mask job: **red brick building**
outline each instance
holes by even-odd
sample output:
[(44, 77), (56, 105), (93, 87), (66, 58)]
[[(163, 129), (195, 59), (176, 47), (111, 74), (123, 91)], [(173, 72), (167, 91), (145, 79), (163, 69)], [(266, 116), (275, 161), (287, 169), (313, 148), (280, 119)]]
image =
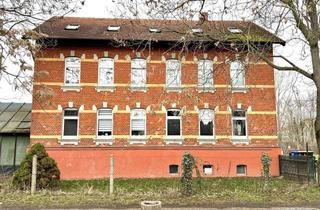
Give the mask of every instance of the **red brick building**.
[(31, 143), (41, 142), (46, 146), (48, 153), (57, 161), (63, 179), (87, 179), (108, 177), (109, 158), (112, 154), (115, 159), (115, 177), (167, 177), (178, 176), (181, 172), (182, 155), (186, 152), (192, 153), (197, 159), (204, 176), (261, 176), (261, 156), (263, 152), (268, 153), (272, 159), (271, 172), (274, 176), (279, 175), (278, 156), (281, 151), (278, 144), (276, 120), (274, 70), (264, 62), (255, 59), (250, 55), (245, 57), (243, 51), (229, 51), (249, 39), (257, 46), (267, 48), (271, 54), (273, 44), (283, 44), (283, 41), (255, 24), (241, 21), (181, 21), (104, 19), (63, 17), (50, 19), (37, 28), (46, 37), (38, 41), (44, 46), (35, 59), (34, 95), (42, 96), (49, 91), (54, 95), (43, 100), (34, 100), (32, 109)]

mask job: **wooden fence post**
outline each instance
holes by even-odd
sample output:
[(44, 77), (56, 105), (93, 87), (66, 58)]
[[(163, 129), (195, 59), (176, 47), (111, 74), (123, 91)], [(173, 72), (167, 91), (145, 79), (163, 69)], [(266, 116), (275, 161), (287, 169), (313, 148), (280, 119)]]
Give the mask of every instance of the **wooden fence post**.
[(109, 193), (110, 195), (113, 194), (114, 184), (114, 159), (113, 155), (110, 155), (110, 162), (109, 177)]
[(31, 188), (31, 194), (34, 194), (36, 190), (36, 184), (37, 168), (37, 155), (34, 155), (32, 161), (32, 173)]

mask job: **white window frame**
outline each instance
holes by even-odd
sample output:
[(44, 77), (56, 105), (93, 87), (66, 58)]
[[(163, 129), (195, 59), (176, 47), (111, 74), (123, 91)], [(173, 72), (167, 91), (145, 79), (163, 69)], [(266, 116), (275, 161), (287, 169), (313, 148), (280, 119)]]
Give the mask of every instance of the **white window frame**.
[[(244, 63), (240, 60), (237, 59), (230, 62), (230, 71), (231, 87), (233, 89), (244, 89), (246, 87), (245, 72), (245, 68)], [(239, 85), (235, 85), (233, 76), (234, 78), (233, 72), (236, 72), (236, 75), (241, 75), (243, 78), (243, 84)], [(237, 65), (238, 68), (235, 68), (234, 65)]]
[[(114, 136), (113, 129), (114, 122), (113, 115), (113, 111), (112, 109), (102, 108), (104, 109), (99, 109), (97, 110), (96, 131), (96, 144), (104, 144), (104, 143), (108, 144), (112, 144), (113, 142), (113, 134)], [(111, 119), (111, 135), (109, 136), (99, 136), (98, 131), (99, 133), (99, 120), (103, 120), (104, 119)], [(109, 116), (101, 116), (99, 115), (99, 111), (104, 111), (106, 110), (111, 111), (111, 117)]]
[[(130, 112), (130, 143), (141, 143), (145, 144), (146, 143), (147, 135), (147, 122), (146, 124), (147, 119), (147, 115), (146, 110), (142, 109), (132, 109)], [(132, 123), (133, 119), (140, 119), (144, 120), (144, 135), (139, 136), (137, 135), (132, 135)], [(143, 118), (139, 117), (133, 117), (133, 113), (139, 111), (137, 112), (141, 112), (145, 115), (144, 116)]]
[[(182, 81), (181, 83), (182, 76), (180, 75), (182, 75), (181, 68), (181, 61), (177, 59), (169, 59), (167, 60), (166, 61), (166, 89), (169, 90), (180, 90), (181, 88)], [(177, 86), (173, 86), (169, 84), (168, 83), (168, 73), (170, 69), (169, 66), (170, 66), (169, 63), (172, 62), (177, 62), (179, 64), (179, 68), (174, 70), (177, 70), (179, 75), (177, 75), (179, 80), (179, 84)]]
[[(77, 145), (78, 143), (79, 130), (80, 118), (79, 114), (79, 109), (72, 108), (68, 108), (63, 110), (62, 121), (62, 133), (61, 142), (60, 140), (61, 145), (68, 144), (73, 144)], [(64, 133), (65, 120), (69, 120), (67, 119), (72, 119), (72, 120), (76, 119), (77, 121), (77, 135), (72, 136), (70, 135), (65, 136)], [(65, 111), (70, 111), (68, 110), (72, 111), (76, 111), (78, 112), (77, 116), (65, 116)]]
[[(199, 60), (197, 65), (198, 69), (198, 89), (201, 90), (205, 90), (203, 91), (210, 90), (214, 90), (214, 77), (213, 70), (214, 66), (213, 65), (213, 61), (208, 59), (203, 59)], [(206, 73), (207, 69), (205, 67), (207, 66), (206, 63), (210, 63), (207, 65), (211, 67), (210, 68), (208, 72), (210, 71), (211, 77), (212, 78), (205, 78), (212, 80), (207, 83), (207, 82), (203, 84), (200, 84), (204, 81), (201, 81), (200, 74), (201, 76), (200, 72), (205, 73)], [(200, 62), (203, 62), (203, 68), (200, 68)]]
[[(232, 110), (231, 117), (232, 137), (233, 143), (244, 143), (248, 144), (248, 126), (247, 113), (246, 111), (241, 109), (236, 109), (238, 110)], [(234, 128), (233, 121), (235, 120), (244, 120), (245, 122), (245, 129), (246, 135), (244, 136), (238, 136), (234, 135)], [(235, 111), (242, 111), (246, 114), (245, 115), (244, 117), (234, 116), (233, 117), (233, 112)]]
[[(80, 86), (81, 80), (81, 59), (78, 57), (73, 56), (71, 57), (66, 57), (65, 60), (64, 76), (64, 85), (67, 86)], [(70, 66), (73, 67), (79, 68), (79, 83), (66, 83), (67, 75), (67, 70), (66, 72), (68, 66), (67, 63), (69, 59), (75, 59), (79, 60), (79, 66)]]
[[(182, 110), (180, 109), (169, 109), (167, 110), (166, 111), (166, 137), (165, 139), (167, 144), (172, 143), (177, 143), (182, 144), (183, 139), (182, 136), (182, 127), (183, 129), (182, 122)], [(168, 120), (170, 120), (171, 119), (179, 119), (180, 121), (180, 135), (168, 135)], [(178, 116), (168, 116), (168, 112), (171, 111), (179, 111), (180, 113), (180, 115)]]
[[(203, 108), (205, 109), (199, 109), (198, 114), (198, 122), (199, 128), (198, 126), (199, 132), (199, 142), (200, 144), (209, 143), (215, 144), (215, 114), (214, 110), (207, 108)], [(212, 119), (213, 125), (212, 130), (213, 128), (213, 134), (212, 136), (206, 135), (201, 135), (201, 112), (203, 111), (210, 111), (212, 114)]]
[[(248, 168), (246, 164), (237, 164), (236, 167), (236, 172), (237, 176), (247, 176), (247, 172), (248, 174), (247, 169)], [(245, 169), (244, 173), (238, 173), (238, 167), (240, 166), (244, 166), (244, 171)]]
[[(103, 58), (99, 58), (98, 63), (98, 86), (97, 88), (98, 92), (105, 90), (111, 89), (112, 91), (114, 88), (114, 59), (107, 57), (101, 57)], [(112, 80), (110, 84), (101, 84), (100, 75), (101, 73), (101, 69), (106, 69), (110, 70), (110, 68), (108, 67), (102, 66), (101, 61), (104, 60), (112, 62)]]
[[(131, 89), (136, 90), (141, 90), (145, 91), (146, 90), (147, 82), (147, 63), (146, 59), (142, 58), (135, 58), (131, 60), (131, 75), (130, 73), (131, 78), (130, 83), (131, 81)], [(133, 80), (133, 69), (141, 69), (137, 71), (141, 71), (144, 70), (144, 75), (143, 75), (145, 79), (145, 83), (141, 85), (134, 85)], [(145, 65), (145, 67), (144, 68), (140, 68), (132, 67), (135, 65), (133, 65), (135, 61), (144, 61)]]

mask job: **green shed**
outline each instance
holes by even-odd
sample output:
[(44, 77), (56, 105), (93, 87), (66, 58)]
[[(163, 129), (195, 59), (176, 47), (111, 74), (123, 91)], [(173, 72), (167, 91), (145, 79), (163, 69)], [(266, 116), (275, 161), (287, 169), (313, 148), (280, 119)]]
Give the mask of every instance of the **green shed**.
[(31, 103), (0, 103), (0, 173), (10, 173), (14, 171), (20, 164), (25, 155), (27, 146), (28, 146), (30, 139), (31, 110)]

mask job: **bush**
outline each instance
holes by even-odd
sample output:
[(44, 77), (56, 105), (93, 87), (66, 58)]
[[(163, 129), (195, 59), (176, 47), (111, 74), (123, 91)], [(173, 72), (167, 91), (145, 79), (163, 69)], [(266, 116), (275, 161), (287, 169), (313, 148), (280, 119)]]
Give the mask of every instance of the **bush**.
[(50, 158), (43, 145), (39, 143), (37, 143), (32, 146), (30, 150), (26, 155), (24, 159), (21, 163), (19, 169), (15, 173), (13, 179), (13, 185), (18, 189), (25, 190), (30, 189), (32, 173), (32, 159), (34, 155), (37, 155), (37, 172), (36, 189), (45, 189), (52, 188), (56, 187), (60, 179), (60, 172), (54, 159)]
[(181, 180), (181, 193), (184, 195), (189, 196), (193, 194), (194, 192), (192, 178), (193, 171), (194, 169), (196, 170), (197, 180), (198, 187), (201, 187), (201, 180), (200, 173), (197, 166), (196, 160), (193, 156), (193, 155), (189, 153), (185, 153), (183, 156), (182, 165), (182, 176), (180, 182)]

